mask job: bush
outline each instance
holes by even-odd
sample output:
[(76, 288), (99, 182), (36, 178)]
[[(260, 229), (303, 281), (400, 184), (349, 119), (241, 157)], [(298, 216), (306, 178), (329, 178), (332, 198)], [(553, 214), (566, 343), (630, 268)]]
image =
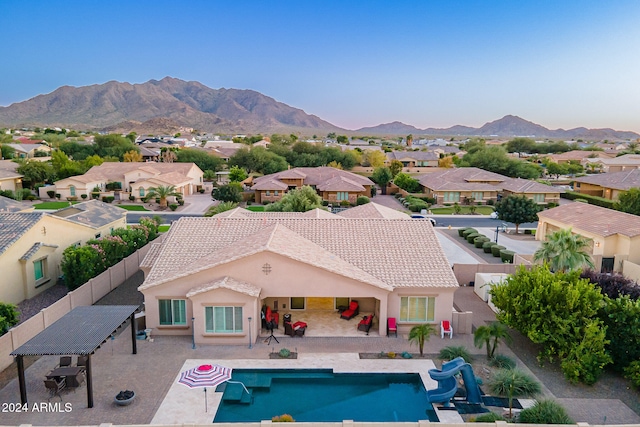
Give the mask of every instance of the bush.
[(92, 199), (97, 199), (95, 200), (99, 199), (100, 195), (100, 193), (98, 193), (92, 192), (91, 195)]
[(506, 249), (506, 247), (499, 245), (496, 244), (491, 247), (491, 252), (494, 257), (500, 257), (500, 251)]
[(503, 263), (513, 263), (515, 253), (516, 252), (504, 249), (500, 251), (500, 257)]
[(86, 200), (88, 196), (86, 195), (88, 194), (81, 194), (81, 198), (84, 200)]
[(350, 206), (350, 202), (347, 200), (343, 200), (340, 202), (340, 206), (342, 207), (346, 207)]
[(458, 229), (459, 238), (460, 237), (464, 237), (463, 235), (464, 231), (465, 231), (469, 228), (462, 228)]
[(53, 199), (55, 196), (55, 191), (53, 190), (49, 190), (45, 192), (47, 193), (45, 194), (47, 194), (49, 198)]
[(495, 202), (494, 201), (493, 199), (488, 199), (490, 200), (487, 200), (486, 204), (490, 206), (493, 206)]
[(359, 196), (357, 199), (357, 205), (361, 205), (366, 204), (370, 202), (370, 200), (368, 197), (364, 196)]
[(497, 414), (492, 412), (489, 412), (478, 416), (474, 418), (472, 422), (483, 423), (493, 423), (496, 421), (506, 421), (506, 419), (500, 415)]
[(291, 351), (290, 350), (286, 348), (282, 348), (279, 352), (279, 356), (283, 358), (287, 358), (290, 357), (291, 353)]
[(484, 252), (487, 253), (491, 253), (491, 247), (495, 245), (496, 244), (492, 241), (485, 241), (482, 246)]
[(276, 416), (272, 417), (272, 422), (295, 422), (295, 421), (291, 415), (287, 414), (282, 414), (284, 415)]
[(172, 203), (173, 204), (169, 204), (169, 208), (173, 211), (174, 211), (178, 208), (178, 204)]
[(482, 235), (476, 232), (475, 232), (468, 234), (466, 237), (467, 242), (473, 245), (475, 238), (482, 236)]
[(489, 362), (490, 366), (491, 366), (503, 369), (512, 369), (516, 367), (516, 362), (509, 357), (501, 354), (498, 354), (491, 358)]
[(484, 243), (485, 243), (489, 241), (489, 238), (485, 236), (478, 236), (480, 237), (476, 237), (474, 241), (474, 246), (477, 248), (483, 248)]
[(540, 400), (534, 404), (534, 406), (522, 410), (519, 415), (519, 423), (532, 424), (574, 424), (574, 422), (567, 414), (563, 406), (552, 400)]
[(55, 193), (55, 198), (59, 200), (60, 200), (61, 196), (61, 194), (59, 193)]
[(179, 199), (177, 200), (179, 205), (182, 206), (186, 203), (185, 202), (184, 199)]
[(472, 228), (467, 228), (463, 231), (462, 236), (462, 237), (466, 239), (467, 236), (472, 233), (478, 233), (476, 229)]
[(593, 196), (576, 192), (566, 191), (560, 195), (563, 198), (571, 200), (579, 199), (580, 198), (586, 200), (590, 204), (607, 208), (611, 209), (615, 209), (615, 201), (607, 199), (601, 197)]
[(113, 196), (103, 196), (102, 199), (103, 202), (108, 203), (112, 203), (114, 201), (115, 197)]
[(326, 207), (327, 205), (328, 207), (329, 203), (327, 200), (323, 200), (322, 203), (322, 205)]
[(629, 366), (624, 369), (625, 378), (629, 379), (635, 387), (640, 388), (640, 360), (632, 362)]
[(439, 353), (439, 358), (445, 360), (452, 360), (458, 357), (462, 357), (468, 364), (473, 360), (471, 355), (465, 346), (447, 346), (442, 349)]
[(198, 192), (201, 194), (204, 194), (205, 190), (204, 188), (200, 188), (199, 190), (198, 188)]
[(14, 304), (0, 302), (0, 335), (4, 334), (11, 328), (19, 323), (20, 314), (17, 308)]

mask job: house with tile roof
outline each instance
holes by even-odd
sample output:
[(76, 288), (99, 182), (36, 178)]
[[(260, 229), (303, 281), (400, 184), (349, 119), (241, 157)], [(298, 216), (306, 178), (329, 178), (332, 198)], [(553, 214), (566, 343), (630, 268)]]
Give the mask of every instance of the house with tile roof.
[(339, 204), (344, 201), (355, 204), (359, 196), (371, 197), (371, 189), (374, 184), (370, 179), (354, 173), (330, 167), (300, 167), (279, 172), (254, 179), (251, 189), (255, 192), (255, 202), (258, 203), (278, 201), (290, 190), (308, 185), (315, 189), (322, 199), (329, 202)]
[(640, 154), (627, 154), (618, 157), (610, 158), (587, 158), (582, 161), (582, 164), (586, 170), (593, 170), (607, 173), (628, 171), (634, 169), (640, 169)]
[(581, 163), (586, 159), (590, 158), (597, 159), (609, 159), (615, 157), (615, 154), (607, 153), (600, 151), (573, 150), (566, 152), (557, 154), (553, 154), (546, 156), (549, 159), (554, 162), (559, 164), (572, 162), (570, 161)]
[(62, 273), (60, 267), (63, 251), (69, 246), (85, 243), (89, 240), (109, 234), (114, 228), (126, 227), (126, 210), (95, 200), (74, 205), (52, 213), (34, 212), (14, 212), (8, 213), (0, 212), (0, 270), (2, 274), (2, 286), (0, 286), (0, 302), (18, 303), (26, 299), (31, 298), (55, 284)]
[[(336, 215), (320, 209), (303, 213), (285, 212), (251, 212), (238, 208), (209, 218), (184, 217), (174, 223), (162, 242), (153, 243), (141, 266), (146, 278), (139, 289), (145, 296), (146, 328), (153, 328), (155, 335), (193, 335), (198, 344), (246, 344), (249, 337), (257, 337), (261, 332), (261, 322), (248, 319), (260, 319), (263, 306), (273, 307), (281, 315), (290, 314), (296, 319), (304, 319), (321, 312), (339, 318), (338, 309), (357, 300), (361, 313), (374, 313), (374, 326), (371, 335), (386, 335), (387, 317), (397, 319), (399, 333), (407, 333), (412, 326), (426, 322), (436, 324), (453, 318), (453, 293), (459, 286), (430, 222), (414, 220), (370, 203)], [(407, 246), (407, 236), (421, 244)], [(309, 324), (308, 328), (324, 328), (323, 324)], [(351, 324), (355, 331), (359, 317)]]
[[(44, 144), (28, 143), (19, 143), (17, 144), (12, 143), (8, 144), (4, 144), (14, 149), (16, 157), (21, 158), (27, 158), (46, 157), (50, 156), (51, 149), (48, 145)], [(44, 155), (37, 155), (38, 152), (44, 153)]]
[(574, 188), (576, 192), (593, 196), (601, 197), (612, 200), (617, 200), (620, 194), (632, 188), (640, 187), (640, 169), (631, 169), (620, 172), (612, 172), (600, 174), (589, 175), (574, 179)]
[(32, 211), (33, 209), (32, 205), (28, 204), (18, 201), (0, 195), (0, 213), (8, 213), (23, 212)]
[(432, 151), (392, 151), (387, 154), (387, 165), (391, 163), (391, 161), (396, 160), (400, 161), (403, 165), (404, 168), (429, 167), (438, 167), (439, 155)]
[(23, 175), (11, 170), (0, 169), (0, 190), (6, 190), (15, 191), (22, 188), (22, 181)]
[(519, 178), (512, 178), (478, 168), (473, 167), (447, 169), (419, 176), (418, 179), (427, 195), (436, 199), (436, 204), (484, 204), (496, 202), (499, 197), (513, 195), (525, 196), (544, 206), (549, 203), (558, 203), (560, 196), (564, 191), (560, 189), (533, 181)]
[[(640, 264), (640, 216), (634, 215), (585, 203), (575, 202), (543, 211), (538, 213), (539, 220), (535, 236), (537, 240), (546, 240), (546, 236), (561, 229), (571, 228), (573, 233), (581, 235), (591, 242), (588, 251), (591, 255), (597, 269), (606, 272), (616, 271), (621, 273), (625, 262)], [(640, 272), (640, 265), (636, 269)]]
[[(78, 198), (85, 193), (89, 198), (93, 189), (97, 187), (101, 190), (101, 195), (113, 195), (117, 198), (128, 198), (131, 194), (136, 198), (144, 198), (151, 187), (175, 185), (176, 191), (184, 195), (191, 195), (203, 186), (203, 171), (194, 163), (115, 162), (106, 162), (98, 166), (93, 167), (83, 175), (66, 178), (55, 182), (55, 191), (60, 194), (62, 199), (71, 198)], [(110, 191), (107, 187), (119, 189)]]

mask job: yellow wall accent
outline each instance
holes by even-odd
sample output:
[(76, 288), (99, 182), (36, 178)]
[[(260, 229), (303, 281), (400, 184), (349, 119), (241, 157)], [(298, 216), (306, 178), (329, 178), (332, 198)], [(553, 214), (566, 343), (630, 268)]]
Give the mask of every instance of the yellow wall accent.
[(307, 310), (335, 310), (334, 303), (334, 299), (326, 297), (307, 297)]

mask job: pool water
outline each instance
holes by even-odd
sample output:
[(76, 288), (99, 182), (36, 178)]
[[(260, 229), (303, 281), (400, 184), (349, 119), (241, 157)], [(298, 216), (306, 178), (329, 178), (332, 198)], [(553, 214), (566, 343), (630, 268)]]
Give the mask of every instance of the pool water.
[[(380, 422), (415, 422), (421, 420), (439, 421), (432, 406), (427, 400), (426, 391), (419, 374), (407, 374), (335, 373), (331, 370), (233, 370), (232, 382), (222, 385), (226, 388), (213, 422), (258, 422), (262, 420), (270, 420), (276, 415), (289, 414), (298, 422), (339, 422), (345, 420)], [(250, 397), (240, 384), (233, 381), (241, 381), (252, 395)]]

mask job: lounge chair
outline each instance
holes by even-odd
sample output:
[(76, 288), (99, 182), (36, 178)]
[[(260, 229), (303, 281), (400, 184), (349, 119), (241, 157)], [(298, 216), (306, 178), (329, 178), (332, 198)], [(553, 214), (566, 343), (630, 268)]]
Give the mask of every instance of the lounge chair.
[(267, 329), (278, 329), (279, 323), (279, 313), (275, 312), (272, 312), (271, 308), (267, 306), (265, 314), (265, 320), (267, 325)]
[(307, 326), (305, 322), (298, 321), (294, 323), (288, 322), (284, 322), (284, 326), (285, 334), (294, 337), (296, 336), (303, 337), (305, 333)]
[(446, 334), (448, 334), (450, 339), (452, 338), (453, 330), (453, 328), (449, 320), (444, 320), (442, 321), (441, 322), (441, 338), (444, 338)]
[(393, 333), (397, 338), (397, 327), (396, 318), (394, 317), (389, 317), (387, 320), (387, 336), (391, 336), (389, 335)]
[(369, 316), (364, 316), (362, 320), (358, 323), (357, 329), (360, 331), (365, 331), (367, 336), (368, 334), (369, 336), (369, 331), (371, 328), (374, 315)]
[(359, 306), (358, 301), (354, 300), (353, 299), (350, 303), (348, 308), (341, 313), (341, 318), (344, 319), (349, 320), (358, 315), (359, 313)]

